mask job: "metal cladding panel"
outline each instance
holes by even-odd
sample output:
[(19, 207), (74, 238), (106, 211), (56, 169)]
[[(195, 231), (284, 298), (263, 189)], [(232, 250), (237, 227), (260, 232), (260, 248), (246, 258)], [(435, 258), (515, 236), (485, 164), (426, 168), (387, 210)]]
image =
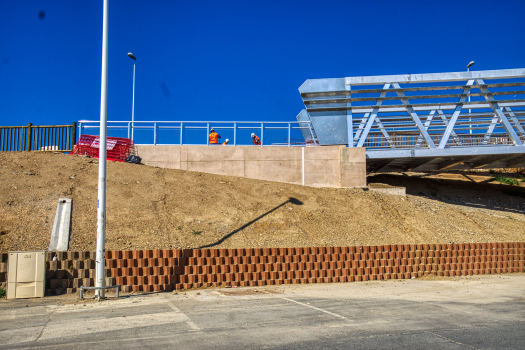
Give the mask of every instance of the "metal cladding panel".
[[(310, 117), (305, 109), (304, 109), (297, 115), (296, 119), (300, 122), (303, 121), (307, 122), (311, 122)], [(310, 139), (310, 131), (307, 129), (300, 128), (301, 132), (305, 140)]]
[(345, 78), (329, 78), (327, 79), (311, 79), (307, 80), (303, 83), (299, 89), (300, 94), (312, 92), (331, 91), (345, 91)]
[(45, 267), (46, 269), (45, 255), (44, 251), (31, 252), (9, 252), (8, 269), (7, 299), (41, 297), (44, 297), (45, 280)]
[(313, 128), (321, 145), (340, 145), (348, 143), (347, 124), (347, 115), (342, 115), (314, 116), (310, 116)]

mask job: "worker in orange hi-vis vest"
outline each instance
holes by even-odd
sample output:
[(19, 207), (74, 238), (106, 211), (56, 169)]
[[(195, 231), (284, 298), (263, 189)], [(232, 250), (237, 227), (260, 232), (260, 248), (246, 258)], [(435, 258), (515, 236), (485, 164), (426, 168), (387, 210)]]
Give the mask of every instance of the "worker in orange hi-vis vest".
[(209, 143), (212, 144), (218, 144), (219, 142), (220, 135), (215, 132), (213, 128), (209, 131), (211, 131), (209, 135)]
[(252, 133), (251, 135), (252, 139), (252, 143), (255, 145), (261, 145), (261, 141), (259, 137), (256, 134)]
[(227, 145), (229, 143), (229, 139), (226, 139), (225, 142), (222, 143), (222, 145)]

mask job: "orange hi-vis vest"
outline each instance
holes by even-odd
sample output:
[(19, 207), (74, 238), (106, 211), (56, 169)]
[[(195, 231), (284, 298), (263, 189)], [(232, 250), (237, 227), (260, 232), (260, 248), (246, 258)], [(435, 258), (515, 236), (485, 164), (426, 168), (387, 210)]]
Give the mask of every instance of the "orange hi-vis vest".
[(227, 142), (223, 142), (222, 145), (227, 145), (228, 143)]
[(259, 137), (258, 136), (254, 136), (252, 139), (253, 144), (256, 145), (261, 145), (261, 142)]
[(213, 132), (209, 134), (209, 143), (212, 144), (218, 144), (218, 134), (215, 132)]

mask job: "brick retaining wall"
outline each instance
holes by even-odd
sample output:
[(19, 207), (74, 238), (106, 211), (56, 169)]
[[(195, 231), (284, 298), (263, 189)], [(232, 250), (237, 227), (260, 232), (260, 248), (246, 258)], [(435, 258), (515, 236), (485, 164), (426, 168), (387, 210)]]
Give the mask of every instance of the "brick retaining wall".
[[(349, 282), (388, 279), (403, 279), (432, 274), (440, 276), (458, 276), (520, 272), (525, 272), (525, 242), (500, 243), (434, 244), (339, 247), (219, 249), (192, 249), (117, 251), (106, 251), (106, 283), (111, 284), (117, 283), (124, 286), (123, 290), (149, 292), (206, 287), (231, 286), (258, 286), (307, 283)], [(54, 254), (48, 251), (47, 294), (59, 294), (66, 291), (72, 293), (81, 285), (94, 286), (95, 269), (94, 253), (78, 252), (58, 253), (56, 261), (51, 261)]]

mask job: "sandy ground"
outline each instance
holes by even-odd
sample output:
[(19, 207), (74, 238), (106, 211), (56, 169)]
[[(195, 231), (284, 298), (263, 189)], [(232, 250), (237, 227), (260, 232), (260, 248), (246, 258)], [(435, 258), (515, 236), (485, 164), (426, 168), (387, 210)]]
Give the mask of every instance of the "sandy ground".
[[(106, 246), (107, 250), (216, 247), (224, 248), (363, 245), (468, 242), (525, 241), (525, 188), (498, 184), (485, 174), (381, 174), (368, 176), (369, 183), (382, 183), (407, 187), (407, 198), (357, 189), (314, 188), (278, 183), (120, 163), (109, 162), (107, 170), (107, 225)], [(62, 154), (0, 152), (0, 251), (47, 249), (59, 197), (73, 198), (72, 224), (70, 250), (95, 250), (98, 160)]]

